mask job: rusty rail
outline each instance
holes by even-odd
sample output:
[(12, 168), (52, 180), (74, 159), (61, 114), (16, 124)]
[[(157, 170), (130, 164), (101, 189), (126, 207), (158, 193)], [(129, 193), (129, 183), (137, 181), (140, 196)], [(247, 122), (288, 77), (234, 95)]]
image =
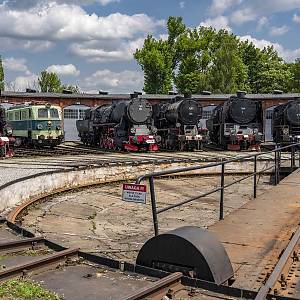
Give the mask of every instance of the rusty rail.
[(68, 257), (74, 256), (78, 255), (79, 249), (68, 249), (66, 250), (60, 251), (58, 252), (36, 260), (22, 264), (0, 271), (0, 281), (6, 280), (8, 278), (19, 275), (23, 275), (26, 271), (42, 268), (48, 265), (64, 260)]
[(268, 294), (274, 286), (281, 275), (284, 268), (288, 262), (289, 258), (291, 258), (295, 248), (297, 245), (300, 239), (300, 226), (299, 226), (280, 258), (270, 276), (266, 282), (260, 289), (256, 297), (255, 296), (255, 300), (262, 300), (266, 298)]
[(160, 296), (160, 297), (156, 299), (162, 299), (163, 296), (165, 296), (169, 289), (173, 288), (177, 286), (181, 286), (181, 279), (183, 275), (179, 272), (176, 272), (155, 282), (149, 286), (138, 291), (125, 298), (121, 299), (124, 300), (140, 300), (145, 299), (146, 296), (148, 300), (155, 299), (154, 297), (156, 296)]
[(0, 244), (0, 251), (23, 247), (29, 246), (33, 246), (37, 243), (44, 243), (45, 240), (44, 237), (33, 237), (35, 238), (30, 238), (19, 240), (12, 241), (1, 243)]

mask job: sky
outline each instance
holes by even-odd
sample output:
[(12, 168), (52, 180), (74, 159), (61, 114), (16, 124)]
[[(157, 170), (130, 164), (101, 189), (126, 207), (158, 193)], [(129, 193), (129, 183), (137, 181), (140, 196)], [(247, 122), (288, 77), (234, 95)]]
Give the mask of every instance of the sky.
[(23, 91), (27, 88), (38, 88), (37, 80), (40, 72), (44, 70), (57, 73), (63, 84), (77, 85), (85, 92), (96, 93), (100, 90), (112, 93), (125, 93), (143, 90), (143, 74), (141, 69), (133, 58), (135, 50), (142, 47), (144, 39), (149, 33), (158, 38), (166, 38), (166, 22), (169, 16), (181, 16), (188, 27), (211, 26), (217, 29), (224, 28), (234, 33), (244, 40), (248, 39), (261, 48), (272, 44), (286, 61), (291, 62), (300, 56), (300, 0), (73, 0), (0, 0), (0, 54), (4, 62), (6, 90)]

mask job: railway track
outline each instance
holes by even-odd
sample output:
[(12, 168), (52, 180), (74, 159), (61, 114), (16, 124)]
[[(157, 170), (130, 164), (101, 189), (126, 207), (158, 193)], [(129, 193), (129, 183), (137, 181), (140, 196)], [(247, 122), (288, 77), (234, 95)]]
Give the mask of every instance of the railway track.
[(300, 298), (300, 251), (299, 247), (300, 237), (300, 224), (297, 230), (293, 234), (290, 239), (290, 240), (285, 249), (283, 249), (279, 256), (278, 261), (274, 268), (270, 272), (264, 273), (265, 277), (262, 282), (262, 285), (255, 299), (256, 300), (262, 300), (266, 298), (267, 294), (271, 292), (275, 295), (286, 297), (291, 297)]

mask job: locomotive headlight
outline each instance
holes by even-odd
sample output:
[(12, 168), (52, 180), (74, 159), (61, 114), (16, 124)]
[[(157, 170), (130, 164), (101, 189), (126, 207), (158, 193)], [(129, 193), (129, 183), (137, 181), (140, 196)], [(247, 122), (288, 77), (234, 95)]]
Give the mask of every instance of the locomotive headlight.
[(38, 130), (42, 130), (43, 129), (43, 125), (42, 124), (38, 124), (37, 127)]
[(231, 134), (235, 134), (236, 132), (236, 130), (235, 129), (231, 129), (230, 132)]
[(136, 129), (133, 127), (134, 128), (130, 128), (132, 129), (130, 130), (132, 134), (136, 133)]
[(182, 126), (181, 125), (180, 123), (176, 123), (176, 127), (178, 128)]
[(155, 135), (157, 132), (157, 128), (153, 126), (152, 129), (152, 131)]
[(256, 127), (253, 131), (254, 134), (257, 134), (258, 133), (258, 129)]

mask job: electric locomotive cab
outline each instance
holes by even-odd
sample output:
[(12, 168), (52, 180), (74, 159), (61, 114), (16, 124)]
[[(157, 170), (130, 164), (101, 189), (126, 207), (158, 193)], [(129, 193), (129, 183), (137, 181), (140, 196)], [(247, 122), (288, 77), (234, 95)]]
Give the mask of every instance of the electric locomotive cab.
[(48, 104), (33, 104), (29, 103), (24, 105), (12, 107), (7, 111), (7, 118), (9, 123), (13, 129), (13, 134), (16, 139), (16, 146), (26, 145), (35, 146), (48, 146), (53, 147), (61, 143), (64, 137), (62, 122), (62, 112), (59, 106)]

